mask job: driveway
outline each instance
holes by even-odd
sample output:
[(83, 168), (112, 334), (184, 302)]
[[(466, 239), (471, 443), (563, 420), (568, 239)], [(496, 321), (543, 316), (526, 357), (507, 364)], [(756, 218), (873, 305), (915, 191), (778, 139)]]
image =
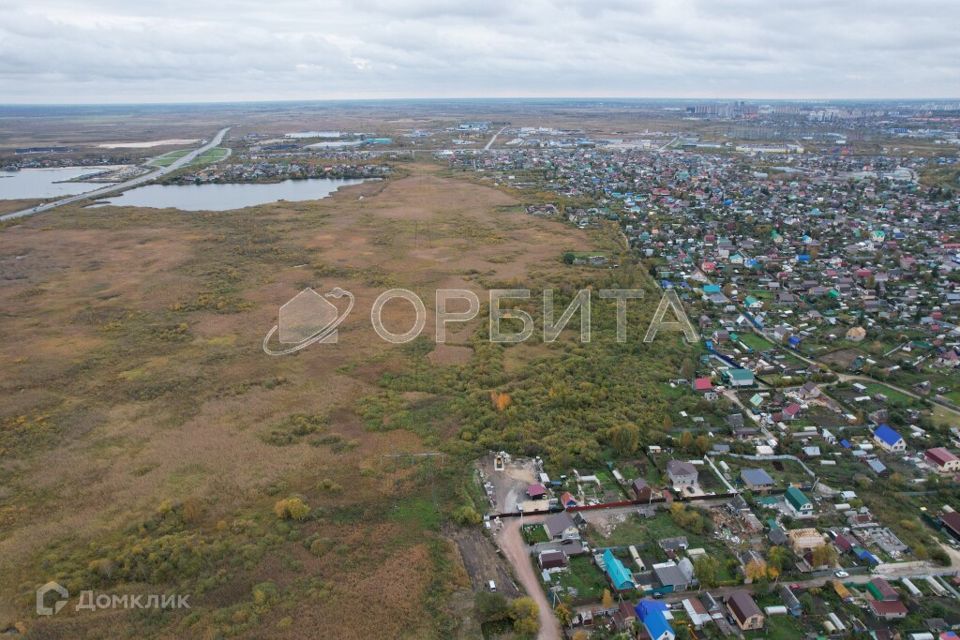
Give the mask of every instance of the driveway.
[[(538, 640), (562, 640), (561, 628), (557, 619), (552, 613), (552, 609), (541, 586), (531, 561), (526, 545), (523, 540), (520, 531), (521, 523), (520, 518), (509, 518), (505, 523), (502, 530), (498, 536), (498, 542), (505, 558), (509, 561), (513, 568), (519, 583), (527, 593), (538, 605), (539, 613), (540, 630), (537, 636)], [(544, 521), (542, 517), (530, 516), (523, 518), (523, 524), (530, 524)]]

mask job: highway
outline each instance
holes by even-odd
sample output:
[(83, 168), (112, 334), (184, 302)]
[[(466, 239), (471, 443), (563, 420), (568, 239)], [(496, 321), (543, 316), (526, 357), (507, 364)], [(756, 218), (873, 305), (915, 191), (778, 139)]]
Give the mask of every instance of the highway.
[(124, 191), (149, 182), (178, 170), (188, 164), (207, 151), (219, 146), (230, 127), (225, 127), (216, 134), (211, 141), (176, 160), (168, 166), (159, 168), (154, 171), (131, 179), (121, 183), (113, 184), (91, 191), (71, 196), (23, 210), (0, 216), (0, 221), (4, 221), (40, 213), (83, 200), (100, 197)]
[(677, 134), (673, 139), (657, 149), (658, 152), (662, 152), (666, 150), (675, 143), (679, 141), (681, 135)]

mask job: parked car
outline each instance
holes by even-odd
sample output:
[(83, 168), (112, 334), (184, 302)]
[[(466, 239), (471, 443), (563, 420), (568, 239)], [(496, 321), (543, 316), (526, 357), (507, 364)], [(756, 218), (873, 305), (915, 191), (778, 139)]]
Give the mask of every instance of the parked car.
[(491, 580), (488, 583), (488, 588), (490, 592), (497, 592), (497, 587), (495, 581)]
[(845, 578), (849, 577), (850, 574), (844, 570), (840, 569), (842, 570), (838, 570), (833, 574), (838, 578)]

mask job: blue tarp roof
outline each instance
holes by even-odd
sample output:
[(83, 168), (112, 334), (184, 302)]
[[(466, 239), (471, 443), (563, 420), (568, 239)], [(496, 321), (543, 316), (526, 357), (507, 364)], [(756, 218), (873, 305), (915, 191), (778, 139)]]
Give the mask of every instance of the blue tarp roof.
[(844, 439), (843, 438), (840, 442), (840, 445), (845, 448), (848, 449), (852, 448), (851, 444), (848, 440)]

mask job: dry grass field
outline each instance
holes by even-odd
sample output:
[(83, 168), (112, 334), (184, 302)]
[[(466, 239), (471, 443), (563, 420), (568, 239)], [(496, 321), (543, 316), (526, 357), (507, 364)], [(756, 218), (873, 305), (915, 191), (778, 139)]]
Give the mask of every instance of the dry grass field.
[[(155, 637), (416, 638), (458, 633), (446, 610), (469, 585), (429, 498), (433, 468), (386, 455), (419, 451), (430, 445), (410, 430), (370, 431), (357, 413), (357, 401), (374, 391), (383, 374), (403, 367), (409, 348), (382, 343), (370, 328), (369, 308), (378, 292), (397, 285), (417, 291), (431, 311), (437, 287), (466, 287), (479, 291), (488, 283), (562, 278), (561, 250), (592, 248), (587, 235), (555, 222), (524, 216), (514, 198), (493, 189), (437, 175), (437, 166), (410, 165), (395, 179), (349, 187), (322, 201), (276, 204), (224, 213), (188, 213), (127, 208), (65, 208), (0, 228), (0, 359), (3, 363), (0, 414), (0, 629), (20, 621), (35, 638)], [(340, 329), (339, 343), (313, 346), (291, 356), (275, 358), (263, 354), (260, 341), (277, 319), (278, 307), (307, 285), (322, 292), (338, 285), (356, 294), (357, 306)], [(54, 578), (76, 593), (85, 588), (107, 593), (193, 593), (191, 611), (73, 611), (73, 603), (55, 618), (39, 619), (32, 613), (34, 588)], [(450, 343), (429, 355), (433, 367), (461, 366), (472, 360), (471, 326), (451, 333)], [(274, 502), (299, 495), (314, 511), (304, 523), (277, 520)], [(411, 321), (410, 307), (397, 302), (384, 315), (388, 328), (403, 332)], [(457, 427), (439, 416), (429, 426), (440, 439), (455, 434)], [(423, 335), (433, 336), (432, 320)]]

